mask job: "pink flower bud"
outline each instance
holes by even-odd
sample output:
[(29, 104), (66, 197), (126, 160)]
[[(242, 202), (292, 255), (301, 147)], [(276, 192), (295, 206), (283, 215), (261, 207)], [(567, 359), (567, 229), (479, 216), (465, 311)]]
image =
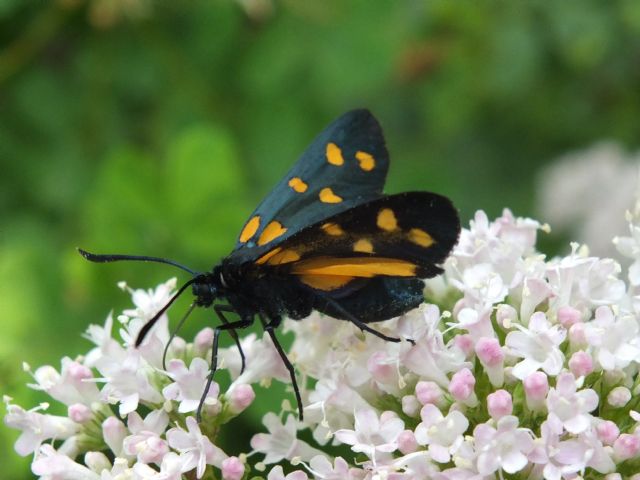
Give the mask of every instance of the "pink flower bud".
[(118, 418), (111, 416), (106, 419), (102, 424), (103, 437), (107, 445), (117, 456), (122, 450), (123, 440), (128, 434), (127, 428)]
[(432, 404), (437, 405), (441, 402), (442, 398), (442, 391), (440, 387), (434, 382), (430, 381), (421, 381), (416, 384), (415, 391), (416, 397), (420, 403), (424, 405), (428, 404)]
[(387, 357), (386, 353), (382, 351), (378, 351), (370, 356), (367, 362), (367, 367), (374, 380), (382, 384), (388, 384), (395, 383), (397, 376), (395, 367), (387, 361)]
[(501, 387), (504, 383), (505, 378), (504, 361), (504, 353), (498, 340), (493, 337), (481, 337), (475, 345), (475, 351), (489, 378), (491, 384), (495, 387)]
[(412, 395), (406, 395), (402, 397), (402, 411), (407, 415), (412, 417), (416, 417), (421, 407), (421, 405), (416, 396)]
[(187, 341), (181, 337), (175, 336), (170, 345), (169, 350), (172, 354), (172, 356), (179, 357), (183, 357), (187, 347)]
[(517, 320), (517, 312), (513, 306), (506, 304), (501, 304), (497, 306), (496, 317), (497, 324), (506, 329), (510, 329), (513, 322)]
[(544, 407), (546, 396), (549, 390), (549, 386), (547, 376), (542, 372), (536, 371), (526, 377), (523, 381), (527, 405), (530, 410), (539, 410)]
[(382, 412), (380, 416), (380, 423), (383, 424), (389, 421), (390, 420), (394, 420), (399, 418), (396, 412), (389, 410)]
[(227, 395), (231, 411), (235, 413), (239, 413), (245, 410), (252, 403), (255, 398), (255, 393), (250, 384), (239, 384), (232, 389)]
[(413, 452), (417, 451), (418, 445), (414, 433), (410, 430), (405, 430), (398, 435), (397, 440), (398, 448), (403, 455), (406, 455)]
[(91, 409), (87, 406), (83, 404), (77, 403), (68, 407), (68, 417), (72, 420), (77, 423), (84, 423), (91, 419), (93, 416)]
[(593, 372), (593, 362), (591, 356), (587, 352), (583, 351), (576, 351), (571, 357), (569, 361), (569, 366), (570, 370), (574, 375), (576, 377), (585, 376)]
[(500, 343), (496, 338), (482, 337), (478, 341), (475, 347), (476, 354), (482, 363), (484, 365), (492, 367), (497, 366), (502, 366), (504, 355)]
[(232, 456), (222, 461), (221, 469), (222, 475), (223, 480), (241, 480), (244, 474), (245, 468), (243, 464), (238, 457)]
[(468, 334), (459, 334), (454, 337), (454, 343), (464, 354), (466, 358), (470, 357), (473, 351), (474, 346), (473, 345), (473, 338)]
[(449, 385), (449, 391), (456, 400), (463, 401), (469, 398), (473, 394), (476, 381), (471, 371), (465, 367), (454, 374)]
[(93, 378), (93, 374), (89, 368), (77, 362), (71, 362), (68, 367), (69, 376), (74, 380), (80, 381)]
[(497, 420), (502, 417), (507, 415), (511, 415), (513, 409), (512, 396), (505, 390), (501, 389), (492, 393), (487, 396), (487, 404), (489, 413), (491, 417)]
[(112, 466), (110, 461), (106, 455), (101, 452), (91, 451), (86, 453), (84, 457), (84, 464), (94, 472), (98, 473), (105, 469), (110, 471)]
[(608, 420), (602, 422), (597, 425), (596, 430), (598, 437), (604, 444), (608, 445), (612, 445), (618, 437), (620, 433), (618, 426), (613, 422)]
[(570, 306), (563, 306), (558, 309), (557, 314), (557, 318), (560, 324), (567, 329), (581, 321), (582, 317), (580, 311)]
[(632, 396), (630, 391), (627, 387), (619, 386), (611, 390), (607, 396), (607, 403), (615, 408), (619, 408), (623, 407), (630, 401)]
[(193, 342), (194, 354), (197, 356), (204, 357), (208, 351), (212, 346), (214, 331), (211, 327), (206, 327), (198, 332), (195, 337)]
[(621, 461), (634, 457), (640, 452), (640, 437), (630, 434), (621, 434), (616, 440), (613, 445), (614, 454)]
[(569, 339), (570, 343), (574, 348), (577, 347), (579, 348), (587, 345), (587, 342), (585, 332), (585, 327), (584, 323), (580, 322), (575, 324), (570, 327), (569, 332)]

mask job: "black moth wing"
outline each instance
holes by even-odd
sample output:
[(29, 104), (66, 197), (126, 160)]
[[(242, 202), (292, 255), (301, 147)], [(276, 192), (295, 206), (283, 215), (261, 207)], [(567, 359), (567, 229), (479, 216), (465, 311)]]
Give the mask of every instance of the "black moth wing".
[[(415, 277), (428, 278), (441, 273), (440, 265), (447, 257), (456, 243), (460, 232), (460, 223), (456, 209), (448, 198), (431, 192), (405, 192), (375, 199), (334, 215), (306, 228), (257, 259), (255, 264), (267, 267), (286, 267), (294, 274), (302, 274), (304, 270), (304, 261), (313, 259), (368, 258), (373, 262), (377, 258), (397, 259), (416, 265)], [(323, 264), (329, 264), (332, 260), (326, 260)]]
[[(446, 197), (427, 192), (407, 192), (375, 199), (337, 214), (305, 229), (267, 252), (255, 261), (255, 267), (288, 275), (292, 281), (297, 282), (306, 290), (315, 291), (313, 308), (337, 318), (345, 318), (344, 310), (365, 322), (379, 321), (397, 316), (419, 305), (424, 299), (422, 278), (430, 278), (442, 272), (440, 265), (447, 257), (459, 238), (460, 226), (457, 211)], [(341, 306), (338, 310), (335, 306), (336, 302)]]
[(349, 111), (334, 121), (318, 135), (292, 168), (253, 212), (242, 231), (234, 249), (226, 261), (236, 264), (254, 260), (263, 253), (296, 234), (303, 228), (370, 200), (380, 197), (383, 189), (389, 164), (388, 154), (380, 125), (367, 109)]
[(339, 303), (340, 309), (335, 308), (333, 304), (326, 301), (325, 294), (317, 296), (312, 306), (316, 310), (335, 318), (347, 320), (342, 311), (347, 311), (356, 318), (366, 323), (386, 320), (403, 314), (410, 310), (418, 307), (424, 300), (424, 281), (417, 278), (385, 277), (381, 276), (367, 279), (355, 288), (346, 288), (342, 291), (329, 293), (330, 297)]

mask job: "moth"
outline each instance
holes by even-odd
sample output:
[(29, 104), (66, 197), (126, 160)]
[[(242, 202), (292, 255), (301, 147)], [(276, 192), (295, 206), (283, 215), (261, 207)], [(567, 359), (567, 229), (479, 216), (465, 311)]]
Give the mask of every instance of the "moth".
[[(195, 298), (186, 316), (196, 307), (212, 307), (221, 322), (214, 330), (210, 373), (197, 414), (199, 420), (202, 405), (217, 367), (218, 340), (221, 332), (228, 331), (238, 347), (244, 370), (245, 358), (236, 332), (259, 319), (289, 371), (301, 420), (303, 408), (294, 370), (274, 332), (285, 317), (300, 321), (316, 310), (334, 318), (349, 321), (362, 330), (391, 342), (400, 342), (400, 338), (388, 336), (372, 328), (369, 324), (401, 315), (423, 302), (424, 280), (442, 273), (441, 265), (457, 242), (460, 230), (458, 214), (451, 201), (445, 197), (431, 192), (410, 192), (388, 195), (382, 193), (389, 165), (389, 158), (380, 124), (367, 109), (358, 109), (343, 114), (319, 134), (291, 169), (254, 211), (244, 225), (230, 254), (208, 272), (197, 272), (174, 261), (158, 257), (80, 252), (87, 260), (100, 263), (127, 260), (157, 262), (172, 265), (190, 273), (191, 277), (158, 313), (144, 325), (137, 337), (136, 346), (140, 345), (157, 320), (189, 286)], [(233, 321), (226, 318), (231, 312), (237, 316)]]

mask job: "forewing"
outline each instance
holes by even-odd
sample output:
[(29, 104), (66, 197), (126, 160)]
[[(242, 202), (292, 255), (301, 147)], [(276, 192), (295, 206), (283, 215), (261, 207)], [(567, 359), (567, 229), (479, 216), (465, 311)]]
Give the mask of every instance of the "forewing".
[(292, 168), (255, 210), (241, 231), (235, 248), (229, 258), (230, 262), (239, 263), (255, 259), (260, 255), (298, 233), (303, 228), (368, 201), (380, 197), (388, 169), (388, 154), (380, 125), (368, 110), (353, 110), (341, 116), (318, 135)]
[(357, 284), (358, 279), (380, 277), (430, 278), (441, 272), (440, 265), (448, 255), (457, 241), (460, 230), (458, 215), (450, 200), (443, 196), (426, 192), (407, 192), (376, 199), (339, 213), (307, 228), (255, 259), (256, 266), (285, 270), (308, 286), (320, 290), (337, 292)]

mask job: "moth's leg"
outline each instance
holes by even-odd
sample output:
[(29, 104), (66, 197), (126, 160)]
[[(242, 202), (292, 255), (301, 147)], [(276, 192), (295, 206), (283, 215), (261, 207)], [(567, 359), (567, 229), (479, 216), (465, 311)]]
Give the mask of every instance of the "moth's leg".
[[(225, 318), (224, 313), (235, 313), (235, 310), (229, 305), (220, 304), (216, 304), (213, 308), (219, 319), (225, 324), (231, 323)], [(229, 332), (231, 336), (235, 342), (239, 352), (241, 359), (241, 375), (244, 371), (246, 366), (246, 361), (245, 356), (240, 343), (238, 335), (235, 329), (230, 329)]]
[(253, 322), (253, 316), (246, 316), (237, 321), (226, 323), (215, 328), (214, 331), (212, 346), (212, 355), (209, 375), (201, 398), (197, 409), (196, 418), (199, 423), (201, 420), (201, 414), (202, 408), (213, 379), (213, 377), (217, 368), (218, 344), (220, 332), (227, 331), (249, 327)]
[[(354, 324), (362, 330), (370, 333), (386, 341), (395, 342), (401, 342), (402, 338), (388, 336), (372, 328), (367, 324), (357, 318), (345, 309), (336, 301), (328, 296), (322, 295), (320, 297), (333, 307), (349, 321)], [(415, 345), (415, 343), (411, 338), (406, 340)]]
[(163, 370), (167, 371), (166, 364), (166, 357), (169, 348), (173, 340), (193, 310), (196, 306), (196, 302), (193, 302), (187, 311), (178, 324), (171, 333), (170, 337), (166, 344), (164, 348), (162, 359)]
[(275, 334), (275, 329), (281, 322), (281, 317), (271, 317), (267, 323), (263, 316), (259, 314), (260, 321), (262, 322), (264, 330), (268, 333), (285, 366), (289, 372), (296, 399), (300, 421), (303, 421), (303, 409), (301, 397), (296, 377), (294, 368), (279, 342)]

